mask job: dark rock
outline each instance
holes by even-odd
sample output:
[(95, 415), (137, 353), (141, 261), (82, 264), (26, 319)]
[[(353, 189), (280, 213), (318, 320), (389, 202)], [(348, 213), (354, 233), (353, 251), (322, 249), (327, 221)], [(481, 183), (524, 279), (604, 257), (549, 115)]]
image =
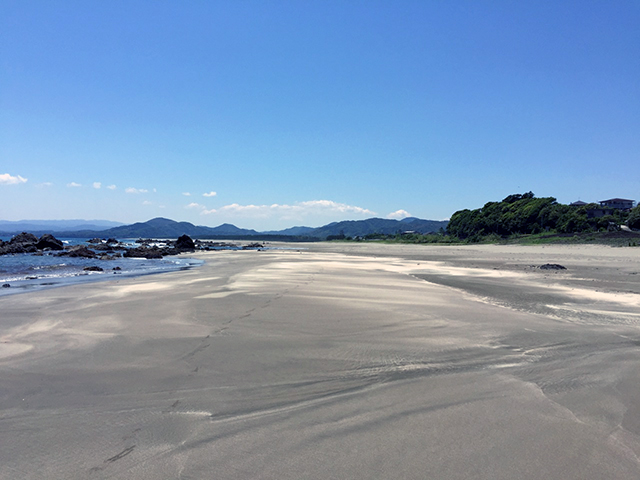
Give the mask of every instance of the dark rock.
[(103, 268), (102, 268), (98, 266), (89, 266), (82, 269), (85, 271), (91, 271), (100, 272), (104, 271)]
[(85, 246), (79, 245), (81, 246), (74, 246), (65, 251), (58, 254), (58, 256), (80, 257), (89, 258), (97, 258), (95, 252), (89, 249)]
[(115, 267), (113, 267), (112, 270), (117, 271), (121, 271), (121, 267), (117, 266)]
[(11, 244), (10, 242), (3, 245), (0, 249), (0, 255), (9, 254), (36, 253), (37, 251), (35, 244)]
[(558, 264), (546, 264), (542, 265), (538, 268), (545, 270), (566, 270), (566, 267), (563, 266)]
[(95, 238), (88, 240), (87, 239), (87, 243), (94, 244), (99, 244), (103, 243), (102, 239), (95, 237), (97, 238)]
[(148, 247), (140, 246), (142, 247), (129, 248), (123, 253), (123, 257), (134, 258), (159, 259), (163, 258), (163, 251), (156, 247)]
[(10, 288), (10, 284), (8, 283), (6, 283), (2, 285), (2, 288)]
[(106, 240), (106, 243), (111, 245), (113, 244), (117, 244), (119, 243), (118, 240), (117, 240), (113, 238), (110, 238)]
[(176, 249), (183, 251), (184, 250), (195, 250), (195, 246), (194, 242), (187, 234), (180, 236), (176, 241), (174, 245)]
[(261, 249), (265, 246), (259, 243), (252, 243), (242, 247), (244, 249)]
[(34, 235), (30, 233), (23, 232), (15, 236), (8, 242), (11, 244), (20, 244), (24, 245), (31, 244), (35, 245), (38, 241), (38, 238)]
[(36, 236), (29, 233), (23, 232), (13, 237), (9, 242), (4, 242), (0, 247), (0, 255), (8, 254), (31, 253), (35, 253), (37, 250), (36, 244), (38, 240)]
[(40, 250), (48, 249), (53, 250), (63, 250), (64, 246), (62, 242), (50, 234), (43, 234), (40, 238), (36, 244), (36, 248)]

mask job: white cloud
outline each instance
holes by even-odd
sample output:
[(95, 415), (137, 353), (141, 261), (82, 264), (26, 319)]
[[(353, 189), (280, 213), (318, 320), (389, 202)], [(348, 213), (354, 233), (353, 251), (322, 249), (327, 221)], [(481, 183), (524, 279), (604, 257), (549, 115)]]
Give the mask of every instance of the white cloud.
[(13, 176), (7, 173), (3, 174), (0, 174), (0, 185), (7, 185), (25, 183), (27, 182), (27, 179), (19, 175), (15, 176)]
[(387, 215), (388, 220), (389, 219), (401, 219), (413, 216), (410, 213), (405, 210), (400, 209)]
[(152, 202), (151, 202), (147, 200), (146, 200), (142, 202), (142, 205), (152, 205)]
[(45, 187), (49, 187), (53, 185), (53, 183), (51, 182), (41, 182), (43, 183), (37, 184), (37, 187), (43, 188)]
[(133, 187), (129, 187), (125, 189), (126, 194), (127, 193), (132, 194), (149, 193), (147, 189), (138, 189)]
[(204, 193), (203, 196), (206, 197), (213, 197), (217, 195), (217, 192), (213, 191), (212, 191), (208, 193)]
[(107, 189), (114, 190), (117, 188), (116, 185), (110, 185), (106, 187)]
[(93, 188), (98, 189), (100, 189), (102, 185), (101, 182), (94, 182), (93, 184)]
[(182, 195), (187, 196), (191, 196), (191, 193), (189, 192), (183, 192)]
[(80, 184), (75, 182), (71, 182), (67, 184), (67, 187), (73, 188), (77, 188), (83, 186)]
[(317, 216), (321, 217), (332, 216), (371, 216), (376, 214), (373, 211), (363, 208), (327, 200), (314, 200), (312, 201), (298, 202), (292, 205), (283, 204), (261, 205), (241, 205), (236, 203), (224, 206), (217, 209), (207, 210), (203, 210), (201, 214), (214, 214), (249, 217), (256, 218), (270, 218), (277, 217), (283, 220), (287, 220), (300, 219), (311, 216)]
[(205, 209), (205, 206), (194, 202), (191, 203), (185, 206), (185, 208), (194, 209)]

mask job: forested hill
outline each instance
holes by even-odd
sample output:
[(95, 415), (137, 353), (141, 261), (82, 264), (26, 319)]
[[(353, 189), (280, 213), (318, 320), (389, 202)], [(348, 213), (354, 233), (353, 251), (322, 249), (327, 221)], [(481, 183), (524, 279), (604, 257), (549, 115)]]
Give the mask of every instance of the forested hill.
[(600, 216), (588, 215), (588, 211), (595, 212), (601, 208), (596, 204), (589, 204), (582, 206), (572, 206), (558, 203), (555, 198), (551, 197), (536, 198), (532, 192), (511, 195), (499, 202), (489, 202), (481, 208), (473, 210), (466, 209), (455, 212), (452, 216), (447, 227), (448, 233), (461, 239), (466, 239), (491, 235), (497, 235), (503, 237), (515, 234), (532, 234), (548, 231), (560, 233), (572, 233), (589, 232), (605, 230), (612, 225), (619, 225), (628, 221), (630, 214), (616, 209), (612, 214)]

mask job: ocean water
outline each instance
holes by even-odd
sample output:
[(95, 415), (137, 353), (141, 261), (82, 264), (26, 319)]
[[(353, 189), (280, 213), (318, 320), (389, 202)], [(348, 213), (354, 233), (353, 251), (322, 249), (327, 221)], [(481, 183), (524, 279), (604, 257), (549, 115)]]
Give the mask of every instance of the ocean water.
[[(0, 286), (7, 284), (11, 287), (0, 287), (0, 295), (7, 295), (83, 282), (87, 282), (167, 272), (196, 267), (203, 264), (203, 261), (183, 256), (171, 256), (160, 259), (128, 258), (118, 258), (111, 260), (65, 257), (58, 257), (56, 252), (46, 252), (42, 255), (26, 254), (0, 255)], [(85, 271), (84, 268), (95, 266), (102, 268), (102, 272)], [(85, 243), (76, 239), (67, 239), (64, 244), (80, 244)], [(131, 241), (124, 241), (121, 243), (134, 243)]]

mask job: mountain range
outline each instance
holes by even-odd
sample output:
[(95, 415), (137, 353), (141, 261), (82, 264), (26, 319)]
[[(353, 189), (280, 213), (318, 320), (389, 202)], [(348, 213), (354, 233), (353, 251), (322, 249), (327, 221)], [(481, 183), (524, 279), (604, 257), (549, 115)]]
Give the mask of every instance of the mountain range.
[[(239, 228), (231, 224), (223, 224), (216, 227), (197, 226), (188, 222), (181, 222), (159, 217), (145, 222), (140, 222), (129, 225), (119, 225), (108, 228), (98, 228), (97, 221), (87, 222), (83, 226), (76, 221), (62, 221), (58, 224), (53, 221), (46, 222), (40, 221), (10, 222), (0, 220), (0, 235), (7, 236), (24, 231), (36, 234), (53, 233), (60, 237), (80, 238), (84, 237), (119, 238), (176, 238), (184, 234), (201, 239), (240, 239), (307, 240), (323, 240), (330, 236), (344, 235), (349, 237), (364, 236), (370, 234), (391, 234), (410, 231), (418, 233), (426, 233), (435, 232), (447, 226), (447, 221), (424, 220), (413, 217), (397, 220), (374, 218), (364, 220), (335, 222), (316, 228), (300, 226), (292, 227), (284, 230), (260, 232), (254, 230)], [(74, 228), (65, 227), (65, 222), (72, 222)]]
[(32, 220), (12, 221), (0, 220), (0, 232), (23, 232), (45, 231), (48, 233), (52, 233), (60, 231), (102, 230), (119, 226), (124, 225), (123, 223), (104, 220), (84, 220), (76, 219), (74, 220)]

